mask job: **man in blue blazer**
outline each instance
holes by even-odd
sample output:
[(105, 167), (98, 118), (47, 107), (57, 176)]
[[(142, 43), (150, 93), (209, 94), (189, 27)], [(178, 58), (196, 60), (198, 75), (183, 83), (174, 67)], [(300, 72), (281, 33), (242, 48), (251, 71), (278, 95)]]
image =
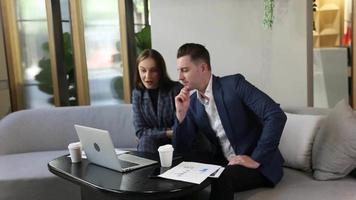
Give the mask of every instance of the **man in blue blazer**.
[[(177, 69), (179, 73), (179, 79), (185, 86), (175, 98), (176, 110), (176, 121), (174, 127), (173, 144), (176, 151), (187, 155), (196, 148), (203, 149), (207, 146), (211, 146), (209, 154), (212, 159), (227, 167), (218, 179), (212, 183), (212, 187), (210, 199), (221, 199), (228, 200), (233, 198), (235, 192), (261, 187), (272, 187), (280, 181), (283, 175), (282, 165), (284, 161), (278, 147), (280, 139), (286, 120), (286, 116), (278, 104), (273, 101), (270, 97), (252, 85), (240, 74), (222, 77), (212, 76), (209, 53), (205, 47), (199, 44), (189, 43), (180, 46), (177, 55)], [(202, 146), (194, 145), (202, 139), (201, 134), (206, 140), (206, 144)], [(195, 89), (197, 91), (190, 95), (190, 91)]]

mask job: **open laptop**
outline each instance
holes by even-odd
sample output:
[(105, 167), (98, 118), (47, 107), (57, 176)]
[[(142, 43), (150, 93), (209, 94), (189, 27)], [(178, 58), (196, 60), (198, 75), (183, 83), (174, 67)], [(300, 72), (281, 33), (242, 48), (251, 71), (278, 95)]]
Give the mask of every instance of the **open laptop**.
[(123, 154), (117, 155), (112, 141), (110, 135), (108, 131), (79, 125), (74, 125), (80, 141), (83, 148), (89, 161), (95, 164), (102, 166), (121, 172), (125, 172), (157, 163), (157, 161), (152, 160), (129, 154)]

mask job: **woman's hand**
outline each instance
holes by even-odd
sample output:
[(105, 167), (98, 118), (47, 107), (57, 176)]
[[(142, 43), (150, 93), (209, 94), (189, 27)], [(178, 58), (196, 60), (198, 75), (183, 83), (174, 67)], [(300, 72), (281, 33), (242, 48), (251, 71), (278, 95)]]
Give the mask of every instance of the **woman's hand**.
[(173, 137), (173, 130), (169, 128), (167, 129), (166, 130), (166, 136), (170, 139), (174, 138)]

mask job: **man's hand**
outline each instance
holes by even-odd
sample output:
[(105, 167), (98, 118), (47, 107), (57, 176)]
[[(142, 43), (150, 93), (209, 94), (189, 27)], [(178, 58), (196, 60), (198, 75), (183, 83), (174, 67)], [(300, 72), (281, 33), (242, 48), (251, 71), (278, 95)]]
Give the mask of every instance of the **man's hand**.
[(186, 86), (182, 88), (179, 94), (175, 97), (176, 114), (177, 120), (178, 118), (179, 123), (182, 123), (186, 115), (188, 108), (189, 108), (190, 100), (189, 88)]
[(256, 169), (257, 168), (260, 166), (260, 163), (257, 162), (250, 157), (246, 155), (236, 155), (231, 158), (228, 164), (229, 165), (240, 165), (245, 167), (248, 168)]

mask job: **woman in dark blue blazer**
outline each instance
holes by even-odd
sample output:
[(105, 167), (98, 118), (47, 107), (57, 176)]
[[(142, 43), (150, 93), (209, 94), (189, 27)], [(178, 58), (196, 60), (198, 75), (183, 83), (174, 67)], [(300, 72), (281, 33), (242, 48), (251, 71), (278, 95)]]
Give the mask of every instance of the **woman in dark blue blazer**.
[(139, 140), (137, 149), (138, 151), (151, 152), (157, 152), (157, 148), (161, 145), (170, 144), (173, 132), (172, 127), (174, 123), (175, 109), (174, 97), (178, 94), (182, 86), (179, 82), (175, 82), (170, 79), (167, 73), (165, 62), (161, 54), (157, 51), (153, 49), (145, 49), (138, 57), (136, 61), (136, 65), (135, 88), (132, 93), (132, 99), (134, 119), (134, 124), (136, 135)]

